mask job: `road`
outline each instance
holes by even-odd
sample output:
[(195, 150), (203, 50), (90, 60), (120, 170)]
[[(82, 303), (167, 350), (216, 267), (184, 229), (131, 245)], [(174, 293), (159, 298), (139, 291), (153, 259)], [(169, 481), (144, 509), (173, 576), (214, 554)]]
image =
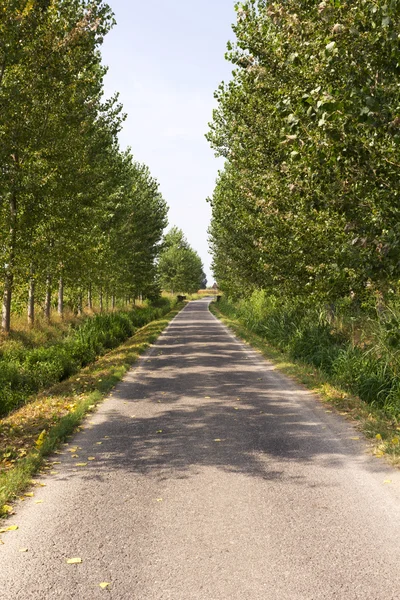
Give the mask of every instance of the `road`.
[[(313, 395), (281, 375), (258, 354), (236, 340), (209, 312), (207, 300), (190, 303), (177, 317), (135, 369), (131, 371), (60, 455), (54, 455), (53, 474), (39, 477), (46, 487), (34, 487), (34, 496), (17, 505), (16, 513), (8, 523), (20, 527), (3, 535), (4, 545), (0, 547), (0, 595), (2, 600), (96, 600), (104, 597), (121, 600), (398, 600), (400, 596), (400, 475), (384, 462), (367, 454), (365, 443), (347, 421), (328, 411)], [(81, 558), (81, 564), (66, 564), (68, 558)], [(102, 590), (99, 583), (110, 584)]]

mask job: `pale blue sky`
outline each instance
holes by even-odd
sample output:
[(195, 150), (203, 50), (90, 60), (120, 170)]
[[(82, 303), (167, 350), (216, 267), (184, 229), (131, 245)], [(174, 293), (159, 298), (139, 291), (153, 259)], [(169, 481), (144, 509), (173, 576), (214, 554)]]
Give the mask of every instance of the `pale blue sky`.
[(170, 208), (169, 223), (183, 229), (189, 242), (202, 258), (210, 284), (212, 280), (208, 250), (207, 229), (210, 219), (210, 208), (205, 199), (213, 192), (218, 171), (222, 166), (221, 160), (216, 159), (204, 136), (215, 105), (213, 94), (222, 80), (228, 81), (233, 67), (224, 59), (227, 41), (234, 38), (231, 26), (235, 19), (234, 0), (149, 0), (141, 2), (134, 0), (107, 0), (116, 15), (117, 25), (105, 40), (103, 48), (104, 63), (110, 67), (105, 83), (107, 96), (118, 91), (128, 117), (120, 138), (122, 147), (131, 146), (135, 159), (148, 165), (152, 174), (159, 182), (161, 191)]

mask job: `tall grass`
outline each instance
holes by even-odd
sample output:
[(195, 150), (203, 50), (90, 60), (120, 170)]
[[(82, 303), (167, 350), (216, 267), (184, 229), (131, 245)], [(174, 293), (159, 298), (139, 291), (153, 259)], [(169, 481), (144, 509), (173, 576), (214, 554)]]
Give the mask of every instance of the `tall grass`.
[(247, 328), (263, 337), (276, 347), (287, 353), (293, 358), (313, 365), (325, 373), (335, 382), (367, 402), (383, 409), (390, 415), (400, 417), (400, 308), (394, 303), (374, 314), (361, 311), (344, 302), (335, 306), (335, 311), (326, 306), (307, 305), (302, 302), (274, 297), (263, 291), (256, 291), (250, 298), (236, 302), (223, 298), (219, 306), (223, 313), (242, 322)]
[(26, 347), (21, 344), (3, 344), (0, 348), (0, 416), (4, 416), (17, 407), (28, 401), (30, 396), (45, 388), (70, 376), (108, 350), (116, 347), (132, 335), (139, 328), (152, 321), (160, 318), (171, 309), (171, 300), (163, 299), (156, 304), (150, 305), (129, 311), (100, 314), (88, 318), (76, 327), (71, 327), (69, 334), (54, 343), (34, 348)]

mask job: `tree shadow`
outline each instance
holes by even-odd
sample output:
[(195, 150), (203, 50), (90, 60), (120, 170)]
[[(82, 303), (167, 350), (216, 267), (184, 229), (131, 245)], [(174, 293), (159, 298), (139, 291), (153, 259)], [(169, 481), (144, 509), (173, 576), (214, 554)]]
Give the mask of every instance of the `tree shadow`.
[[(85, 476), (91, 478), (104, 478), (110, 470), (121, 470), (161, 479), (188, 478), (208, 467), (269, 481), (277, 479), (314, 487), (332, 485), (323, 479), (316, 481), (312, 470), (316, 465), (324, 469), (341, 469), (350, 458), (369, 470), (381, 469), (360, 454), (360, 445), (351, 440), (354, 429), (335, 415), (326, 415), (325, 410), (310, 393), (296, 386), (266, 362), (237, 343), (213, 317), (188, 306), (169, 327), (138, 369), (118, 385), (102, 416), (85, 435), (90, 444), (102, 439), (102, 446), (96, 446), (96, 462), (87, 465)], [(311, 466), (308, 477), (306, 469), (301, 476), (291, 466), (295, 462)], [(67, 458), (69, 476), (73, 476), (75, 460)], [(197, 311), (203, 319), (197, 324)]]

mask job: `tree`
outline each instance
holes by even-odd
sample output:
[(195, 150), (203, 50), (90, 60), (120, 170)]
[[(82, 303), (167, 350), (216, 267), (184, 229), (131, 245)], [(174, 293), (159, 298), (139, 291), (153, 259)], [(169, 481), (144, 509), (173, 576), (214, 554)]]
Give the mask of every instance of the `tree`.
[(175, 226), (165, 235), (163, 249), (160, 255), (158, 266), (160, 281), (162, 288), (172, 293), (193, 293), (203, 286), (205, 278), (202, 262), (197, 252), (192, 249), (188, 243), (182, 231)]

